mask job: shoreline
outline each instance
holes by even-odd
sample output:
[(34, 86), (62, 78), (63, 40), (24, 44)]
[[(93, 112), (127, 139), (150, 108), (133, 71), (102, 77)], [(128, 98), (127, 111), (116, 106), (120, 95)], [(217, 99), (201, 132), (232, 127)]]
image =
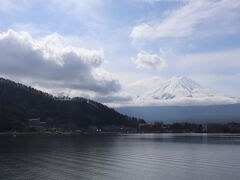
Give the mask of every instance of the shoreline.
[(149, 134), (150, 135), (159, 134), (168, 135), (166, 134), (183, 135), (240, 135), (240, 133), (227, 133), (221, 132), (217, 133), (197, 132), (131, 132), (127, 133), (119, 132), (110, 132), (92, 133), (85, 133), (87, 132), (81, 133), (62, 132), (61, 133), (43, 132), (0, 132), (0, 136), (40, 136), (107, 136), (126, 135), (145, 135)]

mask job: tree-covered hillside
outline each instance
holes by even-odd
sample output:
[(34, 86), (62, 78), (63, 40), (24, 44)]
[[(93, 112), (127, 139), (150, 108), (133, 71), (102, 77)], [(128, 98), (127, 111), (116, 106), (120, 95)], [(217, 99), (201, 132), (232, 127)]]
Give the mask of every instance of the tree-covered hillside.
[(83, 98), (61, 98), (55, 97), (51, 95), (12, 81), (6, 79), (0, 78), (0, 131), (11, 131), (16, 128), (19, 131), (24, 131), (28, 126), (28, 119), (33, 118), (39, 118), (43, 121), (47, 123), (50, 127), (59, 127), (70, 130), (71, 129), (87, 128), (90, 126), (94, 126), (101, 127), (115, 125), (115, 126), (136, 127), (141, 121), (135, 118), (132, 118), (125, 116), (106, 106), (91, 100)]

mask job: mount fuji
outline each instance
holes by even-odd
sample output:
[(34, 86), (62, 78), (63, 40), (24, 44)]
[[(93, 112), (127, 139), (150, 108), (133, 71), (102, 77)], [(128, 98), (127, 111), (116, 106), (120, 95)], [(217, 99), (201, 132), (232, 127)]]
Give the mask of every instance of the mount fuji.
[(240, 102), (238, 98), (237, 98), (221, 95), (210, 90), (209, 89), (202, 86), (196, 82), (188, 78), (180, 76), (181, 77), (175, 77), (160, 84), (160, 86), (152, 90), (150, 90), (139, 96), (135, 99), (136, 103), (136, 104), (143, 105), (179, 105), (183, 106), (190, 105), (205, 105), (228, 104), (234, 104)]
[(148, 121), (176, 122), (194, 122), (198, 123), (213, 122), (228, 122), (232, 121), (239, 122), (240, 120), (240, 102), (238, 98), (222, 95), (208, 89), (202, 86), (196, 82), (188, 78), (184, 77), (175, 77), (168, 80), (160, 83), (156, 83), (157, 87), (147, 91), (143, 94), (136, 97), (133, 101), (133, 105), (122, 107), (115, 109), (121, 113), (136, 117), (143, 118)]

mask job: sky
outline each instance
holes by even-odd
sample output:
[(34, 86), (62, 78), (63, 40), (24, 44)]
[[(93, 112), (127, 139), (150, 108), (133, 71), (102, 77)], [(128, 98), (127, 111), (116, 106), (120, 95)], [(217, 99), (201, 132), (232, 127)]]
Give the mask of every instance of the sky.
[(178, 76), (185, 76), (194, 80), (204, 86), (226, 95), (239, 97), (240, 79), (240, 0), (234, 0), (116, 0), (70, 0), (66, 1), (58, 0), (0, 0), (0, 76), (14, 80), (58, 96), (81, 96), (105, 103), (126, 103), (136, 96), (152, 88), (156, 88), (158, 83)]

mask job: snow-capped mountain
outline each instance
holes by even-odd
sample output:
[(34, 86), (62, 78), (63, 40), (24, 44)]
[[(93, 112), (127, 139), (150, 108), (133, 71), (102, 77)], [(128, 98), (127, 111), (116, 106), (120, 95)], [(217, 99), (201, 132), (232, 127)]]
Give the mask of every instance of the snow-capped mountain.
[(136, 99), (136, 103), (140, 105), (203, 105), (224, 104), (228, 104), (239, 103), (239, 100), (236, 98), (226, 96), (215, 93), (206, 88), (202, 86), (196, 82), (188, 78), (184, 77), (180, 76), (182, 77), (175, 77), (162, 83), (156, 88), (152, 90), (148, 91), (141, 96), (140, 96)]
[(147, 91), (134, 99), (129, 106), (121, 106), (116, 110), (127, 115), (142, 118), (148, 121), (175, 122), (193, 122), (197, 123), (232, 122), (240, 122), (240, 102), (238, 98), (231, 97), (222, 95), (208, 89), (202, 86), (196, 82), (188, 78), (184, 77), (174, 77), (169, 80), (165, 81), (156, 81), (152, 87), (148, 86), (147, 81), (145, 86), (150, 88)]

